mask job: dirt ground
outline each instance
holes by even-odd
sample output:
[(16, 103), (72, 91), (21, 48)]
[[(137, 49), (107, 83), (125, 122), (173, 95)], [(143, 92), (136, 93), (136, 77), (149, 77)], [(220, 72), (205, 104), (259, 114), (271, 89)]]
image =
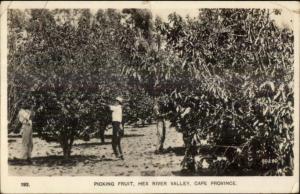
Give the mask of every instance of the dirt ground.
[(165, 143), (166, 152), (162, 154), (155, 154), (155, 146), (157, 141), (155, 125), (150, 125), (146, 127), (140, 128), (129, 126), (125, 127), (125, 135), (122, 140), (122, 144), (125, 160), (119, 160), (114, 157), (111, 144), (111, 128), (106, 133), (106, 143), (102, 144), (99, 139), (94, 138), (87, 142), (80, 140), (75, 141), (72, 151), (72, 157), (70, 162), (66, 162), (62, 160), (62, 150), (57, 143), (49, 143), (34, 136), (34, 147), (32, 155), (33, 164), (29, 165), (13, 158), (20, 158), (20, 151), (21, 137), (9, 137), (8, 141), (9, 157), (9, 174), (20, 176), (173, 176), (180, 172), (181, 168), (180, 163), (183, 158), (183, 147), (182, 135), (173, 128), (167, 128), (167, 135)]

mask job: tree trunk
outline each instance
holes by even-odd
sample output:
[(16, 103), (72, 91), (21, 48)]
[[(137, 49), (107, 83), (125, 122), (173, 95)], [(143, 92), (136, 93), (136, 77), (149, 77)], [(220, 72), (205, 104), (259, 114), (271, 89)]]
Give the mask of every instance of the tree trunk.
[(63, 149), (63, 153), (64, 159), (69, 159), (71, 154), (71, 148), (67, 146), (64, 148)]
[(64, 142), (61, 144), (62, 150), (63, 148), (63, 153), (64, 159), (69, 159), (71, 155), (72, 144), (73, 144), (74, 139), (72, 138), (68, 140), (66, 141), (68, 142)]
[(166, 130), (165, 121), (163, 120), (158, 120), (157, 123), (156, 127), (157, 133), (156, 131), (157, 135), (157, 148), (156, 148), (158, 152), (162, 152), (163, 150), (165, 139), (166, 134)]
[(101, 142), (101, 143), (105, 143), (105, 132), (106, 126), (100, 126), (99, 133), (100, 138)]
[(190, 172), (194, 173), (196, 170), (195, 155), (196, 157), (197, 151), (197, 145), (196, 147), (195, 142), (192, 141), (192, 136), (186, 133), (183, 134), (185, 146), (185, 154), (183, 162), (183, 168), (189, 171)]
[(183, 136), (183, 140), (185, 148), (186, 147), (188, 147), (189, 141), (189, 136), (188, 135), (184, 130), (182, 134)]

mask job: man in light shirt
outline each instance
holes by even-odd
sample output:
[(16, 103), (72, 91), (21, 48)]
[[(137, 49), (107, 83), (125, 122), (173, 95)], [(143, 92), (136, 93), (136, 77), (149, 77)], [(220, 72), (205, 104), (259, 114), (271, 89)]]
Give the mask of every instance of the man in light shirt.
[(112, 146), (115, 156), (123, 160), (125, 160), (124, 159), (121, 146), (121, 138), (124, 134), (124, 132), (121, 125), (122, 123), (122, 104), (123, 100), (121, 97), (117, 97), (115, 102), (114, 105), (110, 105), (109, 107), (112, 112), (112, 126), (113, 130), (112, 141)]

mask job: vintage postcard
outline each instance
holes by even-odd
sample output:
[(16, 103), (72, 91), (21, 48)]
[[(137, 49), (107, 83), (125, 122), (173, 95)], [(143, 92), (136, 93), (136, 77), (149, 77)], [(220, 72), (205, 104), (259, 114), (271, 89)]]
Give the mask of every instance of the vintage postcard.
[(1, 193), (295, 193), (299, 192), (299, 30), (300, 4), (296, 2), (179, 2), (125, 1), (95, 2), (43, 1), (29, 2), (5, 1), (1, 5)]

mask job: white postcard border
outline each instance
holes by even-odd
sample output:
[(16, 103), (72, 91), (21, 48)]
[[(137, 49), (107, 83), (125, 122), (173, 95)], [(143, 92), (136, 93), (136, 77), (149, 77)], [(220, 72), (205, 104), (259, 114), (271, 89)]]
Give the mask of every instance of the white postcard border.
[[(187, 193), (239, 193), (243, 192), (250, 193), (260, 192), (275, 193), (282, 193), (299, 191), (299, 95), (299, 27), (300, 4), (296, 2), (230, 2), (135, 2), (131, 1), (129, 2), (32, 2), (4, 2), (1, 6), (1, 106), (1, 192), (6, 193)], [(126, 7), (144, 8), (164, 10), (173, 8), (177, 9), (212, 8), (278, 8), (290, 10), (293, 14), (294, 21), (295, 45), (294, 49), (295, 55), (295, 78), (295, 113), (294, 117), (295, 127), (295, 144), (294, 148), (295, 158), (295, 167), (293, 176), (277, 177), (262, 177), (258, 176), (240, 177), (215, 177), (211, 176), (207, 177), (203, 176), (195, 177), (142, 177), (138, 176), (126, 177), (80, 176), (73, 177), (69, 176), (39, 177), (8, 176), (7, 123), (7, 57), (7, 9), (46, 8), (52, 9), (57, 8), (124, 8)], [(165, 181), (170, 184), (172, 181), (179, 182), (189, 181), (192, 186), (139, 186), (138, 182), (148, 181), (150, 185), (154, 181)], [(211, 185), (211, 181), (234, 181), (236, 185), (219, 186)], [(98, 182), (111, 182), (112, 180), (116, 186), (94, 186)], [(117, 183), (122, 182), (134, 181), (135, 186), (118, 186)], [(207, 186), (193, 185), (197, 181), (207, 181)], [(31, 186), (26, 188), (19, 185), (23, 182), (28, 182)]]

